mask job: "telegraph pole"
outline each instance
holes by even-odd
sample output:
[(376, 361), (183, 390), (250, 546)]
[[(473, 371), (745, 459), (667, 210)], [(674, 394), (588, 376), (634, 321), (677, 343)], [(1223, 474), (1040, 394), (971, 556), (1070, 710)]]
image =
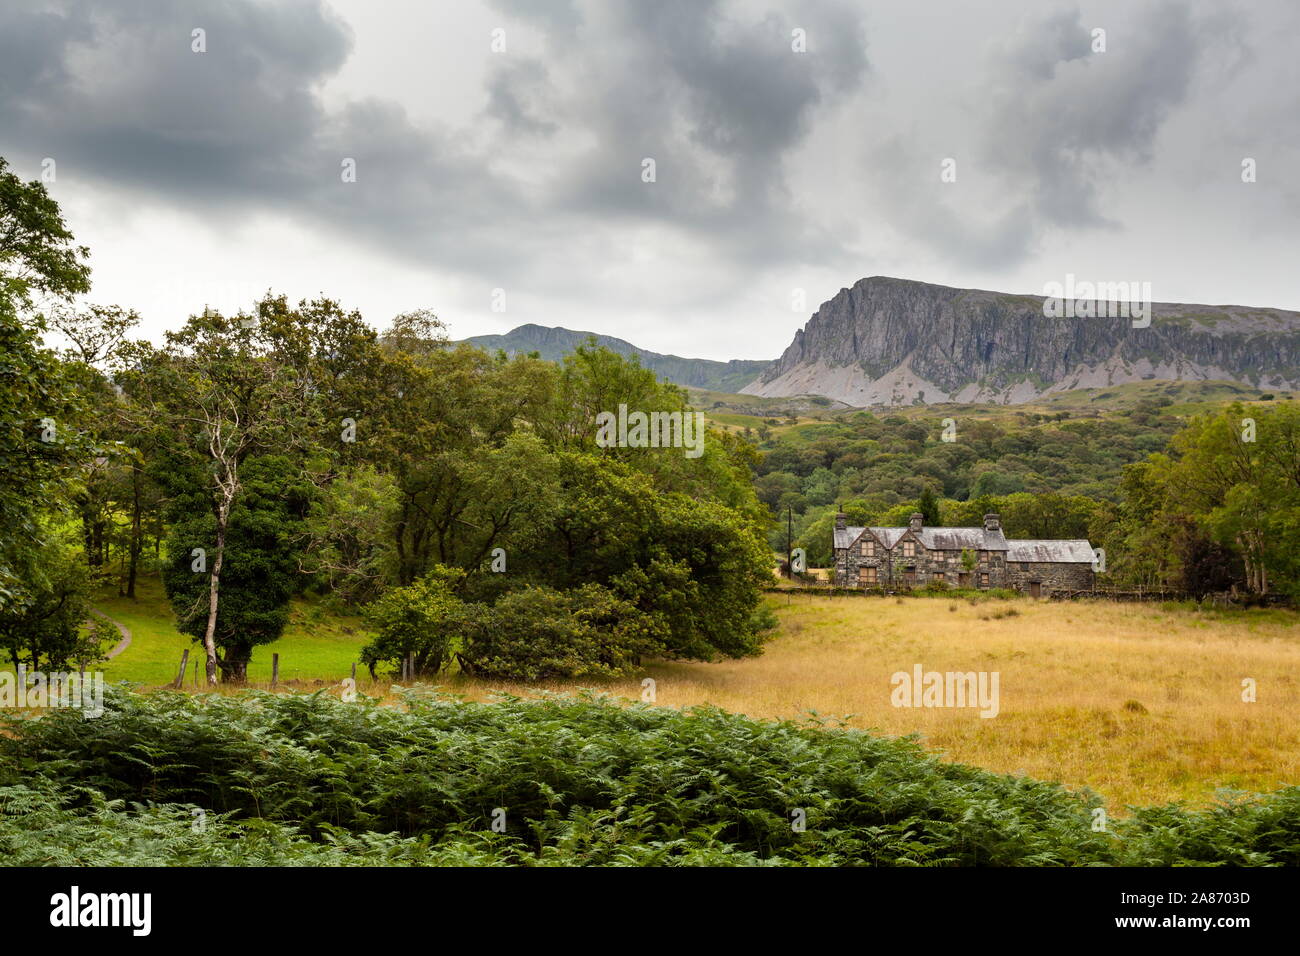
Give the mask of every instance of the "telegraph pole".
[(788, 506), (787, 546), (787, 575), (788, 579), (793, 580), (792, 556), (792, 506)]

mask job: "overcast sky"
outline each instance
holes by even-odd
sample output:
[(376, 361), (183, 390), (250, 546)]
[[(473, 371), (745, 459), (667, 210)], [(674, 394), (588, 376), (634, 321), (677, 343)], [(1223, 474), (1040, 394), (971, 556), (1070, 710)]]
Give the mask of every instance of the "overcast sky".
[[(152, 337), (207, 304), (234, 311), (269, 287), (295, 298), (328, 293), (381, 327), (398, 311), (430, 307), (458, 338), (536, 323), (615, 334), (650, 350), (721, 359), (777, 357), (820, 303), (866, 275), (891, 275), (943, 284), (1039, 294), (1050, 280), (1150, 281), (1155, 300), (1300, 307), (1300, 2), (1046, 2), (595, 0), (337, 0), (330, 2), (28, 0), (0, 5), (0, 153), (27, 180), (54, 160), (52, 190), (79, 240), (91, 246), (95, 300), (138, 308)], [(1257, 182), (1242, 182), (1243, 159), (1255, 160)], [(942, 163), (955, 159), (956, 182), (942, 182)], [(643, 182), (644, 159), (654, 159), (655, 182)], [(206, 52), (194, 52), (193, 30), (202, 28)], [(1105, 52), (1093, 52), (1095, 29), (1104, 29)], [(347, 159), (355, 160), (356, 182), (343, 182)]]

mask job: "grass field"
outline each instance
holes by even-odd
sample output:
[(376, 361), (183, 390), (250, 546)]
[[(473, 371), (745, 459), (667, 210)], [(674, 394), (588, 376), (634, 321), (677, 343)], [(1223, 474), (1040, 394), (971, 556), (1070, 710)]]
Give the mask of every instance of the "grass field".
[[(709, 703), (756, 717), (781, 717), (811, 710), (824, 715), (852, 715), (848, 724), (896, 735), (919, 733), (925, 746), (954, 760), (1098, 791), (1114, 814), (1127, 805), (1181, 800), (1208, 805), (1218, 788), (1264, 791), (1300, 781), (1300, 616), (1290, 610), (1198, 612), (1184, 608), (1097, 602), (1063, 604), (1026, 600), (971, 603), (940, 598), (828, 598), (793, 595), (774, 599), (782, 630), (760, 658), (711, 664), (667, 663), (648, 666), (660, 705)], [(926, 670), (1000, 672), (1000, 714), (987, 720), (972, 709), (894, 708), (890, 676), (918, 664)], [(1257, 702), (1243, 703), (1241, 681), (1256, 680)], [(629, 681), (612, 689), (631, 698), (639, 695), (639, 682)], [(452, 679), (449, 686), (477, 697), (481, 688)]]
[[(130, 680), (153, 686), (174, 681), (184, 648), (191, 648), (187, 686), (193, 678), (196, 645), (176, 629), (173, 615), (157, 576), (144, 576), (137, 582), (137, 600), (117, 596), (114, 590), (105, 591), (94, 605), (129, 629), (133, 642), (121, 655), (100, 665), (107, 681)], [(336, 680), (348, 675), (358, 650), (367, 638), (360, 619), (327, 612), (317, 603), (297, 598), (292, 604), (290, 624), (281, 639), (272, 646), (256, 648), (249, 669), (250, 684), (271, 681), (272, 653), (280, 653), (280, 676), (282, 681)]]
[[(1285, 610), (1199, 611), (1180, 606), (1014, 601), (788, 595), (771, 598), (782, 625), (759, 658), (717, 663), (652, 662), (634, 679), (599, 685), (606, 692), (639, 700), (644, 676), (655, 679), (657, 704), (676, 707), (706, 703), (759, 718), (796, 716), (807, 711), (848, 718), (849, 725), (896, 735), (919, 733), (925, 746), (960, 762), (1096, 790), (1115, 814), (1126, 805), (1180, 800), (1206, 805), (1220, 787), (1264, 792), (1300, 779), (1300, 613)], [(333, 686), (347, 674), (366, 635), (359, 621), (327, 614), (313, 604), (298, 601), (289, 630), (273, 647), (257, 648), (249, 678), (254, 685), (269, 682), (272, 650), (281, 653), (281, 680), (299, 689)], [(132, 630), (133, 645), (103, 668), (109, 681), (124, 679), (155, 685), (171, 682), (186, 639), (176, 632), (156, 579), (146, 579), (136, 603), (109, 595), (98, 606)], [(1000, 713), (990, 720), (973, 709), (897, 708), (891, 705), (891, 675), (920, 665), (927, 671), (997, 671), (1000, 676)], [(480, 700), (499, 690), (524, 695), (539, 691), (573, 691), (579, 684), (515, 685), (475, 681), (452, 674), (440, 681), (449, 690)], [(1258, 701), (1242, 702), (1242, 678), (1256, 681)], [(361, 680), (360, 691), (382, 697), (389, 685)]]

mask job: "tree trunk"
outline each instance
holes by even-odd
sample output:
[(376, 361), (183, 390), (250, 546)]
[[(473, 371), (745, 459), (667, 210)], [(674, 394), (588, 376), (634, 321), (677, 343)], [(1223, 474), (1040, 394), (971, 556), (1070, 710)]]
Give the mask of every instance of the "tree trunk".
[(224, 545), (229, 507), (228, 502), (224, 501), (218, 508), (218, 515), (216, 549), (210, 573), (209, 612), (203, 643), (206, 656), (206, 677), (209, 685), (215, 687), (218, 682), (218, 674), (215, 638), (219, 597), (219, 584), (224, 555)]
[(247, 667), (251, 658), (251, 648), (238, 648), (226, 647), (224, 657), (219, 661), (221, 669), (223, 681), (241, 684), (247, 682)]
[(132, 489), (133, 493), (132, 516), (132, 525), (127, 576), (126, 597), (134, 599), (139, 557), (143, 547), (143, 533), (141, 515), (140, 467), (133, 462), (132, 469)]
[(88, 504), (82, 502), (81, 509), (82, 535), (87, 566), (93, 570), (97, 565), (94, 536), (94, 522)]

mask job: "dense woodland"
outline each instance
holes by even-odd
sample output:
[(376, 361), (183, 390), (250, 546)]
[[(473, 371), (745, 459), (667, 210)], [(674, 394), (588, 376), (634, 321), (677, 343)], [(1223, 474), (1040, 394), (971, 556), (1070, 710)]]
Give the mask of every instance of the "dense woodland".
[[(272, 293), (238, 316), (200, 310), (154, 344), (131, 337), (137, 317), (116, 307), (79, 304), (89, 289), (88, 253), (77, 247), (41, 183), (25, 184), (4, 169), (0, 264), (4, 270), (3, 469), (0, 486), (5, 532), (0, 559), (0, 644), (12, 663), (56, 668), (97, 658), (100, 635), (83, 627), (92, 590), (107, 583), (130, 595), (145, 569), (159, 570), (181, 630), (203, 645), (209, 682), (242, 679), (255, 648), (276, 641), (286, 624), (290, 597), (305, 591), (368, 611), (378, 635), (362, 654), (371, 667), (405, 662), (424, 675), (455, 663), (467, 672), (529, 678), (623, 673), (645, 655), (705, 659), (754, 653), (770, 618), (760, 605), (760, 585), (770, 579), (770, 554), (763, 541), (767, 513), (752, 491), (753, 450), (739, 439), (711, 433), (703, 457), (687, 459), (679, 449), (596, 448), (592, 424), (597, 413), (625, 403), (646, 411), (684, 411), (685, 393), (606, 349), (581, 350), (560, 365), (450, 344), (439, 320), (425, 311), (398, 316), (381, 332), (328, 298), (294, 304)], [(56, 351), (43, 343), (49, 332), (72, 344)]]
[(983, 512), (999, 511), (1011, 537), (1086, 537), (1107, 550), (1111, 584), (1259, 593), (1300, 591), (1300, 412), (1294, 403), (1235, 405), (1192, 419), (1177, 418), (1155, 401), (1121, 417), (1073, 422), (1060, 416), (1005, 425), (972, 421), (950, 441), (922, 423), (862, 413), (755, 443), (711, 429), (700, 459), (673, 448), (598, 448), (595, 415), (624, 405), (644, 411), (685, 412), (686, 394), (626, 358), (599, 347), (582, 348), (559, 364), (453, 344), (428, 310), (398, 315), (381, 330), (328, 297), (295, 303), (270, 292), (244, 312), (228, 316), (201, 307), (154, 343), (136, 337), (137, 315), (116, 306), (90, 304), (89, 251), (78, 246), (42, 183), (23, 183), (0, 161), (0, 650), (11, 663), (58, 669), (99, 659), (104, 635), (86, 621), (93, 593), (106, 585), (132, 596), (141, 573), (160, 573), (180, 629), (201, 645), (209, 682), (242, 680), (254, 651), (281, 636), (292, 597), (307, 592), (367, 614), (376, 634), (361, 654), (369, 668), (429, 675), (452, 666), (472, 675), (530, 680), (626, 674), (647, 656), (704, 660), (755, 654), (772, 619), (760, 600), (790, 516), (813, 565), (829, 563), (832, 514), (841, 501), (853, 523), (900, 524), (918, 508), (930, 524), (977, 524)]
[(1160, 397), (1105, 417), (1071, 420), (1067, 414), (1022, 416), (1013, 423), (974, 420), (961, 423), (948, 442), (939, 416), (931, 423), (859, 412), (837, 422), (802, 426), (764, 442), (754, 487), (777, 519), (768, 532), (772, 548), (784, 552), (790, 527), (813, 567), (831, 564), (831, 531), (837, 506), (842, 505), (851, 524), (898, 526), (919, 510), (929, 525), (979, 526), (984, 513), (999, 512), (1009, 538), (1085, 538), (1106, 551), (1105, 587), (1184, 590), (1198, 596), (1217, 591), (1296, 594), (1300, 589), (1296, 545), (1300, 540), (1300, 411), (1294, 402), (1230, 403), (1214, 411), (1182, 417), (1169, 413), (1170, 399)]

